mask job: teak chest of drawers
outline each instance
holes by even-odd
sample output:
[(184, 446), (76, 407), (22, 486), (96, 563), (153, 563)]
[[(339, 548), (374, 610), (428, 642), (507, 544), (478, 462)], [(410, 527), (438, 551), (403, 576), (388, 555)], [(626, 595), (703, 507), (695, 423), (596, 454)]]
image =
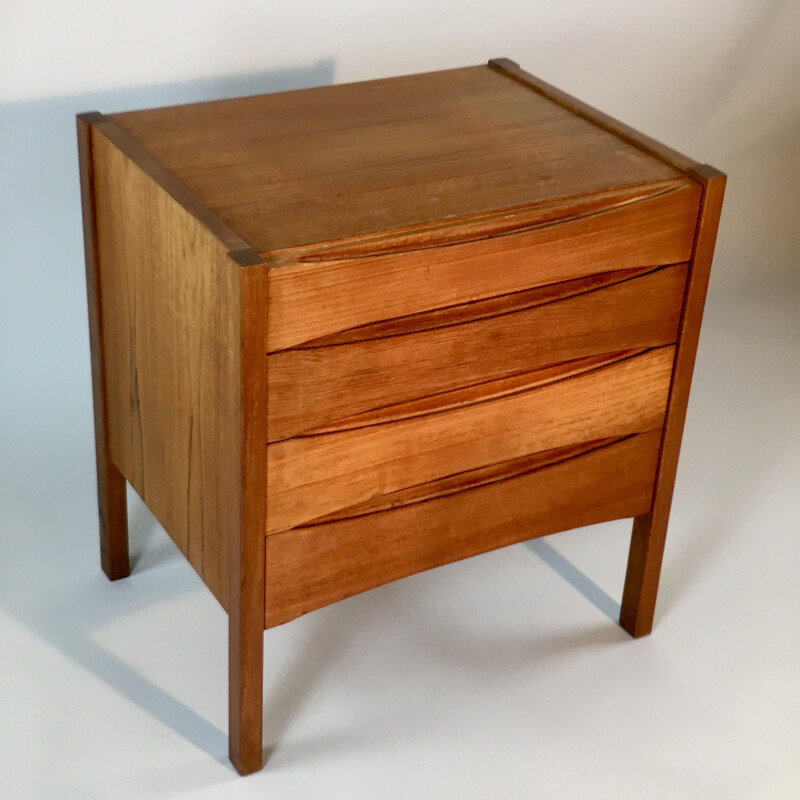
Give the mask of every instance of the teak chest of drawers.
[(230, 618), (230, 754), (242, 774), (261, 768), (263, 631), (324, 605), (412, 573), (530, 538), (610, 519), (635, 518), (620, 623), (635, 637), (651, 629), (678, 454), (725, 180), (724, 175), (656, 143), (500, 59), (483, 66), (362, 83), (113, 115), (85, 114), (78, 118), (91, 337), (103, 569), (112, 580), (129, 574), (125, 482), (130, 482), (218, 599)]

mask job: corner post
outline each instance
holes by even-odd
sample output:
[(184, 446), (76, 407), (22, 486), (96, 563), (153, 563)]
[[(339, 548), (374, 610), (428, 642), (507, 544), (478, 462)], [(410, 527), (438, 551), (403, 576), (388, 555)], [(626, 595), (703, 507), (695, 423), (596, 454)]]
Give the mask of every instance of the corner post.
[(689, 170), (691, 176), (704, 186), (693, 251), (687, 279), (677, 347), (651, 508), (648, 514), (635, 518), (634, 522), (620, 613), (620, 625), (636, 639), (651, 632), (679, 454), (709, 277), (727, 176), (708, 165), (699, 165)]
[(109, 414), (106, 389), (106, 366), (103, 339), (103, 323), (100, 267), (97, 236), (95, 199), (94, 160), (92, 149), (92, 125), (105, 119), (97, 111), (76, 116), (86, 272), (93, 396), (101, 559), (102, 568), (111, 581), (126, 577), (130, 574), (127, 516), (126, 481), (112, 459), (108, 442)]
[(240, 339), (241, 431), (239, 436), (241, 473), (238, 524), (230, 539), (229, 682), (229, 751), (231, 762), (243, 776), (260, 770), (263, 764), (263, 637), (265, 625), (265, 586), (267, 475), (267, 269), (258, 255), (249, 250), (230, 254), (239, 265), (240, 293)]

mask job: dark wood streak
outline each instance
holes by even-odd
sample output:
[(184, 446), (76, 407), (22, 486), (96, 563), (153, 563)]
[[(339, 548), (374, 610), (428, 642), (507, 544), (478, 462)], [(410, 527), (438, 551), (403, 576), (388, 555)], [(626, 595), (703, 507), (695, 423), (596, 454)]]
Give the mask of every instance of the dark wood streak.
[(658, 271), (669, 264), (656, 267), (643, 267), (609, 271), (511, 293), (367, 324), (308, 341), (290, 349), (307, 349), (347, 344), (414, 333), (471, 322), (481, 319), (497, 317), (586, 293)]
[(525, 233), (593, 217), (613, 211), (625, 206), (648, 201), (676, 192), (687, 185), (686, 179), (678, 178), (642, 184), (587, 196), (541, 204), (531, 207), (523, 206), (443, 223), (439, 222), (381, 233), (377, 235), (362, 235), (323, 246), (316, 245), (260, 254), (272, 265), (279, 265), (288, 259), (293, 263), (318, 263), (345, 260), (350, 261), (452, 246)]
[(525, 475), (548, 466), (575, 458), (590, 452), (631, 438), (634, 435), (609, 437), (575, 445), (547, 450), (483, 467), (453, 474), (437, 480), (402, 489), (309, 521), (301, 527), (308, 527), (368, 515), (391, 509), (427, 502), (439, 498), (468, 491), (494, 483)]
[(649, 506), (660, 434), (657, 430), (638, 434), (528, 473), (478, 487), (473, 490), (364, 516), (291, 530), (267, 538), (267, 574), (273, 576), (269, 585), (272, 601), (266, 604), (266, 627), (272, 627), (327, 604), (402, 577), (492, 549), (573, 527), (640, 514)]
[(269, 442), (339, 427), (345, 419), (357, 425), (368, 420), (361, 415), (411, 402), (525, 374), (547, 367), (588, 357), (673, 343), (676, 338), (687, 265), (679, 264), (632, 276), (620, 282), (496, 316), (455, 322), (441, 327), (317, 348), (297, 348), (269, 354), (271, 390), (281, 401), (271, 405)]
[(655, 348), (637, 348), (576, 359), (547, 366), (536, 370), (476, 384), (455, 390), (426, 396), (402, 403), (388, 405), (342, 419), (330, 424), (318, 427), (297, 436), (296, 438), (307, 438), (357, 428), (375, 426), (410, 418), (438, 414), (454, 409), (489, 402), (496, 399), (522, 393), (584, 373), (604, 368), (612, 364), (634, 357)]
[(267, 445), (269, 502), (268, 531), (281, 531), (379, 495), (462, 471), (548, 449), (609, 437), (652, 430), (662, 424), (675, 347), (662, 346), (550, 384), (437, 413), (310, 437), (298, 437)]
[(240, 321), (239, 362), (240, 430), (235, 445), (239, 463), (238, 492), (230, 501), (237, 502), (238, 522), (230, 532), (229, 580), (230, 584), (229, 645), (229, 754), (232, 762), (243, 775), (261, 769), (263, 762), (262, 738), (263, 712), (263, 636), (266, 594), (266, 542), (265, 538), (267, 498), (267, 462), (263, 455), (267, 421), (267, 363), (261, 356), (265, 352), (267, 335), (266, 318), (260, 311), (267, 299), (267, 269), (263, 266), (238, 270)]

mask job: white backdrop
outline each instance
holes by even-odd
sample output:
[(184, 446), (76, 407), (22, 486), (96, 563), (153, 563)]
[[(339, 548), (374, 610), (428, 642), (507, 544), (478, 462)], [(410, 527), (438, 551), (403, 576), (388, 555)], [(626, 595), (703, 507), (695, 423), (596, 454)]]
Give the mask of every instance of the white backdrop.
[[(800, 637), (797, 626), (798, 501), (800, 406), (800, 7), (798, 0), (557, 0), (500, 3), (428, 0), (224, 0), (107, 0), (0, 0), (0, 554), (0, 783), (13, 797), (204, 796), (244, 796), (248, 784), (288, 797), (362, 797), (343, 776), (350, 764), (368, 796), (435, 796), (532, 797), (530, 786), (547, 787), (547, 797), (800, 797)], [(626, 690), (638, 682), (665, 706), (645, 704), (653, 722), (643, 727), (587, 693), (579, 726), (568, 702), (540, 734), (532, 715), (502, 705), (517, 690), (511, 677), (497, 717), (539, 747), (539, 761), (513, 749), (483, 715), (474, 742), (447, 744), (460, 724), (442, 725), (440, 739), (422, 740), (427, 757), (377, 725), (363, 741), (348, 731), (315, 750), (314, 714), (291, 727), (305, 696), (330, 721), (340, 706), (370, 696), (369, 658), (350, 666), (360, 691), (354, 698), (338, 683), (322, 698), (313, 671), (339, 650), (319, 619), (352, 633), (352, 615), (370, 615), (375, 599), (356, 598), (269, 634), (266, 680), (286, 666), (270, 648), (295, 654), (299, 687), (279, 690), (269, 710), (280, 747), (259, 784), (235, 783), (224, 763), (224, 619), (141, 506), (132, 502), (132, 540), (138, 566), (131, 580), (109, 588), (97, 573), (90, 376), (73, 114), (94, 108), (105, 112), (470, 65), (507, 55), (535, 74), (699, 160), (729, 172), (728, 184), (668, 549), (660, 632), (618, 656), (620, 708), (633, 703)], [(575, 610), (549, 585), (540, 617), (499, 592), (517, 612), (520, 629), (533, 635), (556, 612), (600, 615), (581, 648), (622, 642), (607, 618), (624, 564), (625, 526), (610, 529), (611, 553), (577, 533), (562, 552), (537, 546), (543, 583), (554, 570), (577, 590)], [(400, 592), (435, 593), (444, 579), (423, 576), (371, 593), (398, 629), (414, 602)], [(422, 622), (402, 639), (418, 672), (412, 697), (429, 697), (429, 710), (442, 700), (442, 686), (414, 638)], [(597, 651), (578, 657), (571, 682), (559, 688), (570, 696), (581, 681), (602, 693)], [(470, 562), (445, 569), (457, 597), (460, 577), (490, 585), (497, 575)], [(503, 669), (501, 659), (456, 680), (466, 693), (487, 687)], [(402, 678), (390, 644), (380, 665), (402, 697)], [(513, 548), (479, 562), (513, 573)], [(543, 655), (563, 652), (558, 617)], [(593, 714), (616, 721), (625, 739), (591, 722)], [(498, 652), (513, 660), (520, 636)], [(455, 689), (453, 715), (470, 702)], [(420, 785), (409, 784), (406, 769), (421, 770)], [(372, 653), (376, 641), (367, 638), (354, 652)], [(142, 609), (132, 597), (164, 601)], [(639, 760), (625, 764), (624, 748), (632, 748)], [(478, 736), (485, 727), (500, 751)], [(452, 626), (464, 616), (454, 607)]]

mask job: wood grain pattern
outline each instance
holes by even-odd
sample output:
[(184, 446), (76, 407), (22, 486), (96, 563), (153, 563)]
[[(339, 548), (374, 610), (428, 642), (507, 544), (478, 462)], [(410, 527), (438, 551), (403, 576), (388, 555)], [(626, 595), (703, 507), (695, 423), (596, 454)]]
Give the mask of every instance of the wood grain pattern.
[(488, 61), (488, 67), (528, 88), (613, 135), (622, 141), (664, 162), (689, 175), (703, 183), (702, 173), (697, 171), (698, 163), (694, 160), (654, 139), (531, 74), (522, 69), (517, 63), (507, 58), (498, 58)]
[(617, 442), (628, 437), (611, 437), (538, 452), (490, 465), (448, 475), (442, 478), (375, 497), (363, 502), (309, 521), (304, 527), (353, 518), (436, 499), (518, 476)]
[[(296, 438), (268, 445), (268, 533), (274, 533), (416, 483), (424, 483), (458, 471), (473, 469), (540, 451), (601, 438), (626, 435), (661, 427), (672, 365), (674, 347), (662, 347), (573, 377), (483, 402), (474, 397), (471, 404), (451, 410), (341, 432)], [(490, 386), (486, 386), (486, 397), (493, 397)]]
[(565, 361), (495, 380), (476, 383), (457, 390), (419, 397), (413, 400), (385, 406), (338, 420), (334, 423), (317, 427), (305, 433), (304, 437), (312, 437), (321, 434), (374, 426), (412, 418), (432, 415), (519, 394), (629, 358), (643, 352), (642, 348), (619, 351)]
[(603, 272), (498, 296), (491, 297), (369, 323), (307, 341), (292, 349), (307, 349), (325, 347), (331, 345), (351, 344), (443, 328), (524, 310), (612, 285), (655, 271), (653, 267), (641, 267)]
[[(391, 419), (392, 406), (538, 369), (550, 364), (617, 351), (670, 344), (676, 339), (687, 266), (678, 264), (642, 275), (640, 270), (620, 270), (437, 311), (423, 319), (407, 318), (361, 334), (370, 338), (349, 343), (277, 352), (268, 356), (270, 407), (269, 435), (272, 442), (316, 430), (349, 427), (366, 422), (356, 417), (372, 410)], [(410, 332), (401, 334), (403, 321)]]
[(101, 116), (95, 112), (77, 116), (77, 128), (88, 308), (93, 396), (101, 566), (111, 581), (126, 577), (130, 574), (128, 539), (126, 485), (124, 477), (113, 461), (108, 440), (109, 418), (107, 395), (107, 374), (105, 350), (103, 340), (103, 309), (100, 301), (101, 272), (98, 252), (94, 180), (93, 125)]
[(637, 517), (634, 523), (620, 615), (620, 625), (636, 638), (651, 633), (679, 454), (711, 265), (727, 177), (715, 168), (702, 164), (696, 170), (705, 180), (704, 193), (695, 246), (688, 278), (674, 371), (670, 391), (652, 506), (647, 514)]
[(272, 266), (281, 266), (285, 264), (327, 262), (368, 258), (445, 247), (529, 232), (566, 221), (589, 217), (615, 209), (628, 204), (651, 200), (687, 185), (685, 176), (610, 189), (590, 194), (561, 198), (543, 203), (528, 204), (477, 213), (466, 217), (435, 219), (423, 224), (377, 231), (356, 236), (346, 236), (330, 242), (317, 242), (269, 252), (265, 257)]
[(232, 254), (239, 254), (244, 257), (235, 259), (243, 266), (255, 264), (263, 262), (247, 243), (207, 206), (203, 200), (173, 175), (149, 151), (123, 131), (120, 127), (104, 115), (96, 114), (94, 118), (94, 127), (132, 161), (179, 205), (192, 216)]
[(269, 337), (271, 351), (280, 350), (364, 324), (519, 291), (615, 269), (624, 269), (683, 262), (690, 257), (700, 193), (699, 185), (689, 180), (653, 196), (647, 194), (640, 200), (613, 206), (605, 212), (572, 218), (517, 233), (442, 247), (400, 252), (371, 258), (362, 256), (281, 266), (270, 271)]
[(237, 510), (239, 524), (229, 531), (230, 563), (229, 660), (229, 756), (240, 775), (249, 774), (261, 769), (263, 762), (263, 636), (265, 612), (266, 507), (267, 463), (264, 450), (267, 436), (267, 364), (264, 355), (267, 343), (266, 315), (262, 312), (267, 300), (267, 273), (265, 265), (251, 265), (241, 271), (239, 284), (241, 316), (240, 352), (241, 362), (238, 385), (228, 386), (224, 389), (240, 399), (240, 422), (235, 431), (242, 434), (231, 445), (239, 448), (236, 462), (239, 494), (224, 499)]
[(679, 172), (483, 65), (475, 67), (315, 89), (111, 115), (111, 119), (137, 141), (232, 228), (261, 253), (426, 223), (598, 192), (616, 187), (674, 178)]
[(240, 267), (229, 257), (227, 248), (98, 130), (94, 138), (99, 257), (103, 272), (101, 291), (104, 315), (103, 340), (107, 359), (116, 366), (108, 372), (109, 444), (113, 459), (224, 607), (228, 608), (228, 532), (239, 525), (239, 509), (228, 502), (238, 495), (234, 441), (240, 429), (239, 372)]
[(640, 514), (649, 507), (660, 437), (659, 430), (638, 435), (501, 480), (397, 508), (285, 532), (268, 537), (266, 627), (275, 626), (320, 607), (396, 579), (495, 548), (582, 525)]

